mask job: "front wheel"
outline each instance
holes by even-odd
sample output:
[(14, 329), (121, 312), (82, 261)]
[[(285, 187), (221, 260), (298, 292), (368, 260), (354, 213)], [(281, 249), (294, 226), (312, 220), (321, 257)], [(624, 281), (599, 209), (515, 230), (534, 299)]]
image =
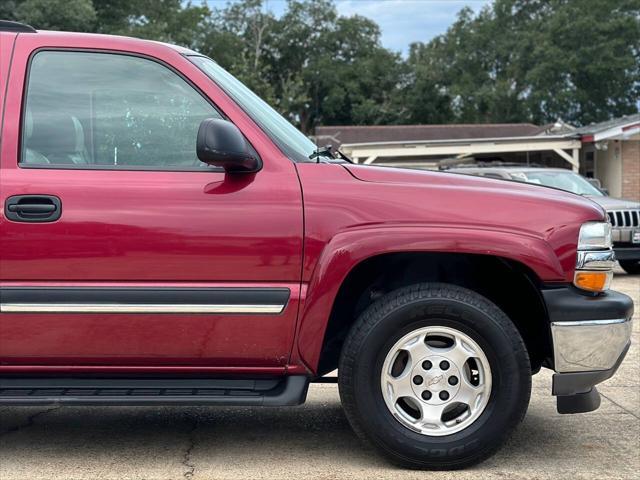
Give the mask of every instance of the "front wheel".
[(339, 367), (339, 386), (341, 399), (348, 419), (356, 432), (395, 463), (411, 468), (432, 469), (452, 469), (465, 467), (487, 458), (501, 446), (526, 413), (531, 389), (531, 369), (525, 345), (516, 327), (500, 309), (485, 298), (470, 290), (447, 284), (420, 284), (391, 292), (370, 306), (355, 323), (344, 344)]
[(640, 274), (640, 261), (636, 260), (620, 260), (619, 263), (621, 267), (626, 273), (634, 275), (636, 274)]

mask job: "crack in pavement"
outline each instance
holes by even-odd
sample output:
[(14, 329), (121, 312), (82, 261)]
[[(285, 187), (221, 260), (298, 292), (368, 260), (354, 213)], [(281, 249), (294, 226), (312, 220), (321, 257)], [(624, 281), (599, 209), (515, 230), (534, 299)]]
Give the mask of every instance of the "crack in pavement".
[(9, 429), (0, 432), (0, 436), (8, 435), (9, 434), (14, 433), (22, 429), (27, 428), (34, 425), (36, 419), (41, 416), (60, 408), (60, 406), (56, 406), (42, 411), (40, 411), (28, 416), (25, 422), (9, 428)]
[(599, 390), (600, 395), (627, 413), (631, 415), (637, 419), (640, 420), (640, 416), (629, 410), (612, 399), (600, 391)]
[(186, 469), (182, 476), (186, 479), (191, 479), (194, 477), (196, 466), (191, 460), (191, 455), (196, 443), (195, 441), (194, 434), (198, 426), (197, 418), (196, 420), (195, 417), (192, 426), (188, 433), (188, 446), (184, 452), (183, 457), (181, 463)]

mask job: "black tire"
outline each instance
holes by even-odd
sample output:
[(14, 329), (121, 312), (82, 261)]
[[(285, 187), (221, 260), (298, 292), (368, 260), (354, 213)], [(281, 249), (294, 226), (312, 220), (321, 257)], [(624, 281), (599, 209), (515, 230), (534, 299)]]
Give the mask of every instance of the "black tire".
[(619, 263), (622, 269), (628, 274), (635, 275), (640, 274), (640, 261), (636, 260), (620, 260)]
[[(339, 392), (346, 415), (355, 432), (394, 463), (404, 467), (416, 469), (459, 469), (475, 464), (491, 456), (507, 439), (526, 414), (531, 392), (531, 370), (528, 353), (517, 328), (499, 308), (484, 297), (470, 290), (453, 285), (438, 283), (424, 283), (396, 290), (380, 298), (361, 315), (352, 328), (343, 347), (338, 370)], [(412, 330), (431, 325), (454, 328), (471, 337), (483, 350), (489, 362), (493, 379), (489, 401), (481, 415), (464, 430), (444, 436), (429, 436), (410, 430), (393, 417), (382, 396), (380, 377), (383, 363), (388, 352), (397, 341)]]

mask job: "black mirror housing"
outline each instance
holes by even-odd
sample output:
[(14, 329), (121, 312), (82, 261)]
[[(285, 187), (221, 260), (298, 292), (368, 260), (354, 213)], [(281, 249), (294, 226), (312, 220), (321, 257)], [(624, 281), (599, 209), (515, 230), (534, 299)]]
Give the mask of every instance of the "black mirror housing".
[(228, 173), (255, 173), (262, 168), (262, 161), (250, 152), (246, 140), (238, 128), (232, 123), (223, 119), (209, 118), (202, 121), (198, 131), (196, 149), (198, 158), (203, 162), (209, 165), (221, 167)]

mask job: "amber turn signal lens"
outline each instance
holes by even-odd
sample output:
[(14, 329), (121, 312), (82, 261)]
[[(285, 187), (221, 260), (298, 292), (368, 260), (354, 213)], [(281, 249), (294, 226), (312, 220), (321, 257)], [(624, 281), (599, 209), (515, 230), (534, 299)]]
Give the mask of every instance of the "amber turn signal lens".
[(595, 292), (601, 292), (607, 290), (609, 287), (612, 275), (612, 271), (579, 271), (575, 273), (574, 282), (575, 286), (584, 290)]

